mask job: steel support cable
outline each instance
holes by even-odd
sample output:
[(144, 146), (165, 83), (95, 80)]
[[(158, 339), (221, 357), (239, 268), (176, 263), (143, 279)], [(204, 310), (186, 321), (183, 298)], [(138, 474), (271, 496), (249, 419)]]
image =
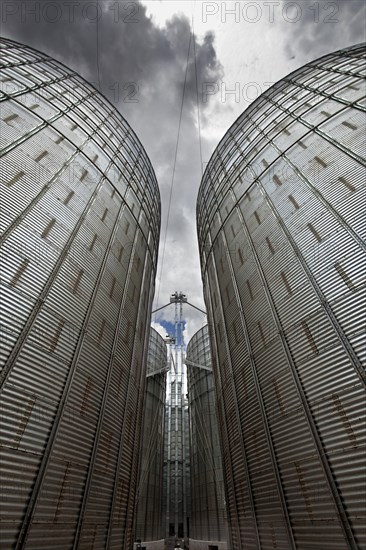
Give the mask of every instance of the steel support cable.
[(99, 8), (100, 10), (99, 0), (97, 0), (96, 7), (96, 12), (97, 10), (96, 17), (96, 58), (97, 70), (98, 82), (99, 92), (102, 93), (102, 89), (100, 76), (99, 57)]
[[(182, 119), (185, 92), (187, 79), (189, 59), (190, 49), (191, 49), (192, 33), (190, 32), (189, 42), (187, 54), (185, 73), (180, 111), (176, 143), (173, 164), (173, 168), (170, 189), (168, 205), (168, 209), (164, 236), (163, 245), (162, 255), (160, 268), (158, 288), (157, 292), (156, 305), (158, 304), (159, 300), (160, 291), (161, 285), (161, 278), (163, 269), (167, 236), (167, 232), (169, 223), (171, 206), (174, 183), (175, 173), (176, 169), (177, 155), (179, 143)], [(156, 321), (156, 314), (155, 316), (155, 323)]]
[(197, 118), (198, 130), (199, 147), (200, 159), (200, 173), (202, 178), (203, 172), (203, 161), (202, 152), (201, 133), (200, 112), (199, 103), (198, 80), (197, 64), (196, 47), (194, 28), (194, 9), (196, 1), (195, 0), (194, 4), (192, 16), (192, 33), (193, 43), (194, 61), (195, 73), (196, 95)]

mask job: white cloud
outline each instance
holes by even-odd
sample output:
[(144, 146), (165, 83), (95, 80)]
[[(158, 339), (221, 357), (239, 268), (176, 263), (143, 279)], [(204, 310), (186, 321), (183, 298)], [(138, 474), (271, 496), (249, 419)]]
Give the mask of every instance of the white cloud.
[(161, 324), (156, 322), (152, 322), (151, 324), (152, 328), (154, 328), (165, 340), (166, 334), (166, 329)]

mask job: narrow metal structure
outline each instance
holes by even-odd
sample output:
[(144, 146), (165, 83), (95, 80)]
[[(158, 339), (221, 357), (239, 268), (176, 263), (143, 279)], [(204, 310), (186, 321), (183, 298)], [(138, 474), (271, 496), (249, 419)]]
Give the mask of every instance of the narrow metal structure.
[(169, 304), (174, 304), (174, 328), (175, 332), (174, 345), (174, 357), (168, 378), (168, 387), (166, 409), (165, 449), (164, 486), (166, 498), (164, 513), (165, 519), (167, 543), (174, 546), (174, 541), (187, 539), (189, 535), (190, 495), (189, 458), (188, 404), (185, 394), (186, 388), (186, 383), (184, 366), (183, 309), (183, 303), (187, 302), (186, 296), (179, 291), (171, 295)]
[(166, 536), (163, 527), (162, 507), (163, 501), (163, 477), (164, 425), (166, 390), (167, 358), (167, 346), (163, 338), (151, 327), (147, 360), (147, 380), (144, 401), (144, 417), (140, 461), (139, 484), (138, 482), (135, 527), (135, 539), (145, 542), (162, 540)]

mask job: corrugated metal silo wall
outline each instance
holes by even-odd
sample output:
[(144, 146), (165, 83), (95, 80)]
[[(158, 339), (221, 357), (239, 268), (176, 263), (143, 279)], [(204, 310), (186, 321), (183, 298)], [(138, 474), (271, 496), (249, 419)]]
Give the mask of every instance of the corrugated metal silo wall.
[(160, 199), (154, 172), (143, 148), (122, 116), (90, 85), (69, 69), (45, 55), (4, 39), (1, 43), (2, 58), (1, 143), (3, 150), (1, 176), (2, 218), (1, 329), (2, 335), (1, 366), (1, 451), (2, 497), (1, 548), (54, 549), (131, 548), (133, 540), (133, 518), (145, 382), (146, 354), (155, 275), (160, 223)]
[[(164, 536), (162, 513), (163, 485), (164, 418), (165, 412), (166, 374), (162, 373), (147, 377), (144, 410), (144, 416), (139, 479), (137, 495), (137, 507), (135, 533), (135, 540), (148, 541), (161, 540)], [(147, 375), (167, 367), (167, 350), (164, 339), (151, 327), (147, 360)]]
[(217, 388), (230, 528), (232, 549), (365, 549), (363, 473), (365, 468), (364, 366), (365, 362), (364, 294), (365, 236), (365, 113), (364, 90), (365, 46), (356, 46), (324, 57), (303, 67), (276, 84), (249, 107), (225, 135), (208, 164), (199, 193), (197, 211), (202, 271), (214, 353), (213, 366)]
[[(222, 462), (216, 411), (216, 399), (214, 389), (214, 381), (212, 372), (188, 364), (187, 368), (188, 388), (188, 396), (190, 423), (191, 453), (190, 457), (191, 473), (191, 522), (190, 537), (195, 540), (210, 541), (227, 541), (227, 525), (225, 499), (222, 466)], [(208, 328), (207, 324), (193, 336), (187, 346), (187, 361), (212, 368), (212, 364)]]

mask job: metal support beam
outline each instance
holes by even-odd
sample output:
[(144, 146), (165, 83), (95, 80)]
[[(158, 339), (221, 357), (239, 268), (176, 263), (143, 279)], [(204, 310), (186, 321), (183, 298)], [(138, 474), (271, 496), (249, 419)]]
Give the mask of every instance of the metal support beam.
[(187, 305), (189, 305), (199, 311), (205, 315), (207, 315), (206, 311), (203, 310), (194, 305), (187, 301), (187, 303), (186, 301)]
[(166, 307), (172, 304), (171, 303), (170, 301), (169, 303), (165, 304), (165, 305), (158, 308), (152, 311), (151, 315), (152, 313), (152, 315), (158, 311), (165, 308)]
[(160, 369), (158, 369), (152, 372), (147, 374), (146, 377), (147, 378), (154, 376), (158, 374), (161, 374), (169, 372), (170, 368), (169, 365), (166, 366)]
[(157, 312), (174, 303), (185, 303), (190, 306), (199, 311), (205, 315), (207, 315), (206, 311), (203, 310), (198, 307), (187, 301), (187, 300), (184, 294), (181, 298), (177, 293), (171, 297), (170, 302), (152, 311), (152, 315)]
[(212, 369), (206, 366), (198, 364), (189, 360), (185, 359), (185, 364), (188, 366), (195, 367), (212, 372)]

